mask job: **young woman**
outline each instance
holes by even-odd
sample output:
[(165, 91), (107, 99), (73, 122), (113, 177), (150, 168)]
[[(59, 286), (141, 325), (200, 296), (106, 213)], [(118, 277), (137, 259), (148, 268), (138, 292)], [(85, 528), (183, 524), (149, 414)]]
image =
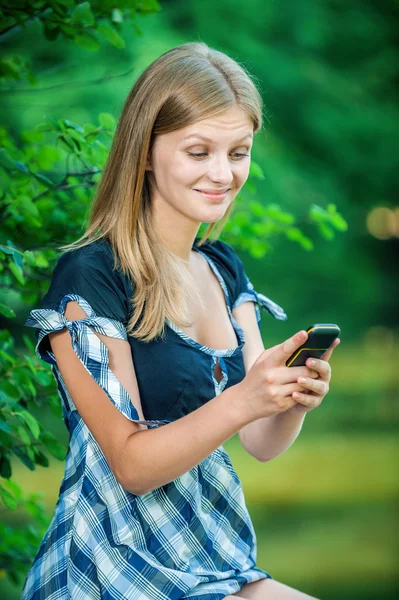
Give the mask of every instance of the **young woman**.
[[(220, 231), (232, 210), (233, 202), (248, 176), (253, 135), (262, 127), (261, 97), (246, 71), (231, 58), (200, 43), (188, 43), (169, 50), (149, 66), (137, 80), (126, 101), (84, 236), (63, 249), (41, 307), (32, 311), (25, 324), (37, 328), (37, 355), (52, 365), (70, 438), (64, 477), (54, 515), (24, 585), (22, 600), (38, 599), (106, 600), (220, 600), (224, 598), (291, 599), (310, 598), (278, 582), (256, 564), (256, 537), (245, 502), (241, 483), (222, 444), (238, 432), (243, 448), (263, 463), (285, 451), (298, 435), (306, 412), (319, 405), (327, 392), (331, 373), (328, 360), (317, 360), (314, 367), (286, 368), (285, 361), (306, 338), (305, 331), (266, 351), (259, 332), (260, 306), (277, 319), (287, 319), (283, 308), (253, 288), (234, 249), (224, 241), (208, 239), (218, 222)], [(210, 224), (201, 240), (196, 236), (202, 222)], [(308, 377), (302, 385), (298, 377)]]

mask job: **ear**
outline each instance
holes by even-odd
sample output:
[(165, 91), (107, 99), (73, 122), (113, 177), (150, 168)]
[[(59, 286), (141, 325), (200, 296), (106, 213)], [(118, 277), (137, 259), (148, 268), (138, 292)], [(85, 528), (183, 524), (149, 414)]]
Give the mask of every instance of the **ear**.
[(144, 169), (149, 170), (151, 171), (152, 170), (151, 159), (150, 155), (147, 156), (146, 168)]

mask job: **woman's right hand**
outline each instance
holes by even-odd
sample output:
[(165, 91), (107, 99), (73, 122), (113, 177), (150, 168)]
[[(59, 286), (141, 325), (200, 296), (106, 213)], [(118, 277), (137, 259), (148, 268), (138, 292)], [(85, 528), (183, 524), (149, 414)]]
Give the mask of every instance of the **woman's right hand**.
[(292, 397), (292, 393), (296, 391), (303, 391), (304, 387), (298, 384), (297, 380), (300, 376), (317, 379), (318, 372), (305, 366), (299, 367), (287, 367), (286, 362), (293, 353), (297, 349), (307, 340), (308, 336), (306, 330), (302, 330), (280, 344), (262, 352), (249, 370), (244, 378), (237, 386), (250, 421), (260, 418), (272, 416), (290, 409), (296, 402)]

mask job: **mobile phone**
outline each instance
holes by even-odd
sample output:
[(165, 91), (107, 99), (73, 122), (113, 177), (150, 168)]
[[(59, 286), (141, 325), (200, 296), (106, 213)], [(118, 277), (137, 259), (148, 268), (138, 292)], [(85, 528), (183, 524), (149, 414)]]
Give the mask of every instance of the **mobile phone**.
[(338, 325), (329, 323), (322, 323), (310, 326), (307, 330), (308, 338), (305, 343), (295, 350), (295, 351), (286, 362), (286, 366), (291, 367), (302, 366), (306, 366), (306, 361), (309, 357), (320, 358), (324, 353), (340, 335), (340, 329)]

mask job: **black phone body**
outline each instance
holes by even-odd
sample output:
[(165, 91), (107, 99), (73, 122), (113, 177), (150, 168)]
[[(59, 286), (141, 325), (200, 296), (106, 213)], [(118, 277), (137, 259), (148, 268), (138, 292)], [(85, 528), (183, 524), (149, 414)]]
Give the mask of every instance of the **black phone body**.
[(302, 366), (306, 366), (306, 361), (309, 357), (320, 358), (324, 353), (340, 335), (340, 329), (338, 325), (329, 323), (322, 323), (310, 326), (307, 330), (308, 338), (305, 343), (295, 350), (295, 351), (286, 362), (286, 366), (291, 367)]

